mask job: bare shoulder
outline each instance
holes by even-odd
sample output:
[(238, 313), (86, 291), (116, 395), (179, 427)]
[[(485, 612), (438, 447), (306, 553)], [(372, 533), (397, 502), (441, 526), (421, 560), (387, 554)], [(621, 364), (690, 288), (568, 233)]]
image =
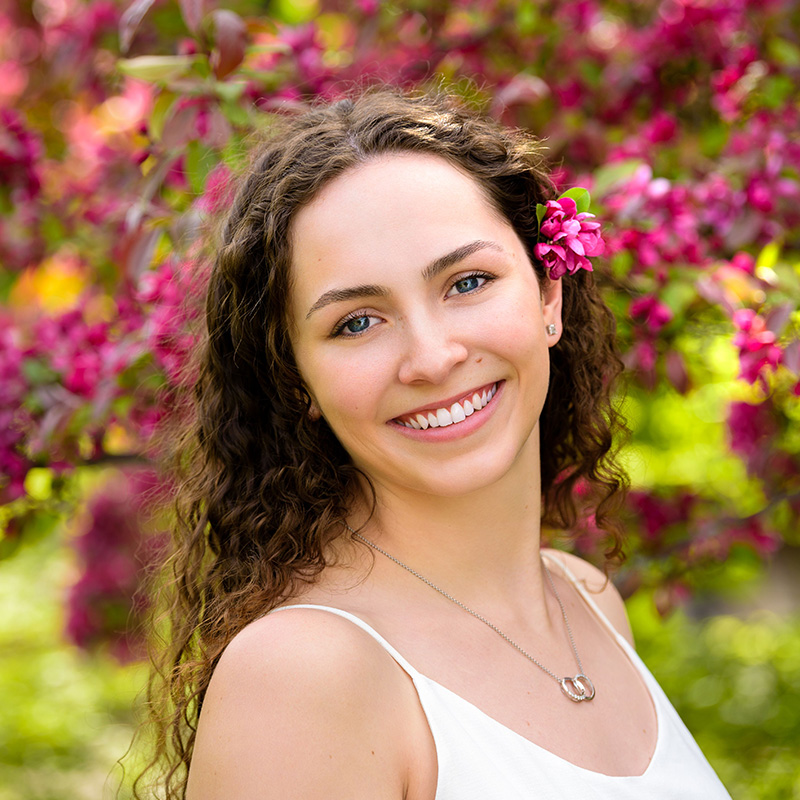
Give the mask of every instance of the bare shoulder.
[(232, 640), (219, 660), (203, 702), (187, 788), (187, 800), (263, 798), (402, 798), (406, 790), (409, 755), (407, 738), (413, 725), (413, 688), (403, 672), (377, 642), (351, 622), (328, 612), (310, 609), (288, 609), (267, 616), (251, 624)]
[(543, 550), (551, 559), (561, 563), (578, 579), (597, 605), (613, 626), (630, 644), (634, 645), (633, 636), (624, 603), (619, 593), (609, 578), (598, 568), (574, 554), (548, 548)]

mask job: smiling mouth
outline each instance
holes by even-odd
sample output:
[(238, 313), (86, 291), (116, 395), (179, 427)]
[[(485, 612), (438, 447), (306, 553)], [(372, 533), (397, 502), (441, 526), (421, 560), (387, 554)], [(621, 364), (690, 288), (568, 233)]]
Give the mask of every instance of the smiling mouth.
[(425, 430), (429, 428), (447, 427), (461, 423), (474, 413), (486, 407), (491, 401), (497, 390), (497, 382), (469, 395), (447, 407), (433, 408), (395, 418), (394, 422), (409, 428), (417, 430)]

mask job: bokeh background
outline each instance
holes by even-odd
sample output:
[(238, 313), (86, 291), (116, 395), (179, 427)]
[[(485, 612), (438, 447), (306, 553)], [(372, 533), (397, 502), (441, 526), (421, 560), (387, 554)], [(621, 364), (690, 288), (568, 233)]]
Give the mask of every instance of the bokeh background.
[[(78, 800), (129, 795), (139, 750), (115, 767), (130, 742), (145, 676), (141, 622), (149, 604), (140, 587), (169, 527), (170, 486), (153, 471), (160, 454), (159, 429), (176, 415), (194, 338), (213, 221), (230, 200), (230, 179), (246, 164), (249, 145), (278, 115), (376, 83), (442, 85), (500, 119), (545, 137), (559, 188), (587, 186), (609, 247), (597, 276), (616, 315), (629, 378), (620, 399), (633, 431), (622, 451), (634, 485), (625, 516), (629, 558), (615, 579), (627, 599), (640, 650), (735, 798), (800, 798), (800, 106), (800, 5), (794, 0), (410, 0), (231, 0), (1, 0), (0, 13), (0, 800)], [(571, 546), (597, 562), (603, 543), (588, 516)]]

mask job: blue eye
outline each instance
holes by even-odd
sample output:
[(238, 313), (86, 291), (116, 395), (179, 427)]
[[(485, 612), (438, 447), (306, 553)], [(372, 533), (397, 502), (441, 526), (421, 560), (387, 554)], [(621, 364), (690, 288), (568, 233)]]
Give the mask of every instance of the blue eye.
[(459, 293), (465, 293), (473, 290), (477, 288), (481, 285), (478, 276), (470, 276), (460, 280), (455, 283), (453, 288)]
[(332, 337), (340, 336), (344, 338), (350, 338), (361, 335), (372, 328), (382, 320), (378, 317), (357, 311), (341, 320), (331, 334)]
[(370, 318), (367, 316), (360, 316), (358, 317), (352, 318), (345, 323), (343, 327), (346, 330), (351, 333), (360, 333), (366, 330), (370, 325)]
[(459, 294), (467, 294), (475, 291), (481, 288), (490, 280), (492, 280), (491, 276), (480, 273), (466, 275), (460, 278), (453, 283), (451, 288), (448, 290), (447, 295), (449, 297)]

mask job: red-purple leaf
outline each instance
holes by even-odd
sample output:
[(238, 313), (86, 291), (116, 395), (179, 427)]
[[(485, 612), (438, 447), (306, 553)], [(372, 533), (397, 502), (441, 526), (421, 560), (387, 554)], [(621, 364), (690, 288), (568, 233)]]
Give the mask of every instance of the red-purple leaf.
[(189, 105), (179, 109), (165, 122), (161, 139), (162, 145), (169, 150), (175, 148), (183, 148), (191, 140), (197, 138), (197, 125), (198, 107)]
[(800, 340), (794, 340), (788, 344), (783, 353), (783, 363), (790, 371), (800, 376)]
[(699, 295), (709, 302), (710, 304), (720, 306), (731, 318), (735, 310), (725, 290), (719, 283), (714, 281), (712, 277), (704, 276), (696, 280), (696, 287)]
[(142, 20), (150, 8), (153, 4), (154, 0), (133, 0), (132, 4), (121, 14), (119, 25), (120, 47), (122, 53), (127, 53), (137, 30)]
[(675, 350), (670, 350), (666, 353), (665, 360), (665, 369), (667, 377), (676, 390), (681, 394), (686, 394), (689, 388), (689, 378), (684, 358), (681, 353)]
[(772, 309), (766, 316), (766, 325), (767, 329), (779, 337), (790, 318), (795, 307), (794, 303), (788, 302)]
[(247, 39), (247, 32), (244, 22), (239, 15), (232, 11), (224, 9), (220, 9), (212, 12), (214, 27), (215, 48), (211, 58), (211, 62), (217, 78), (222, 79), (233, 71), (243, 61)]
[(231, 124), (221, 111), (215, 107), (211, 107), (208, 112), (207, 119), (207, 131), (204, 138), (204, 141), (214, 147), (222, 149), (229, 143), (232, 132)]
[(206, 4), (205, 0), (179, 0), (182, 17), (187, 27), (191, 33), (196, 34), (200, 27), (206, 8)]
[(159, 233), (156, 229), (146, 229), (142, 227), (125, 235), (123, 245), (123, 267), (126, 275), (137, 281), (139, 277), (150, 264)]

